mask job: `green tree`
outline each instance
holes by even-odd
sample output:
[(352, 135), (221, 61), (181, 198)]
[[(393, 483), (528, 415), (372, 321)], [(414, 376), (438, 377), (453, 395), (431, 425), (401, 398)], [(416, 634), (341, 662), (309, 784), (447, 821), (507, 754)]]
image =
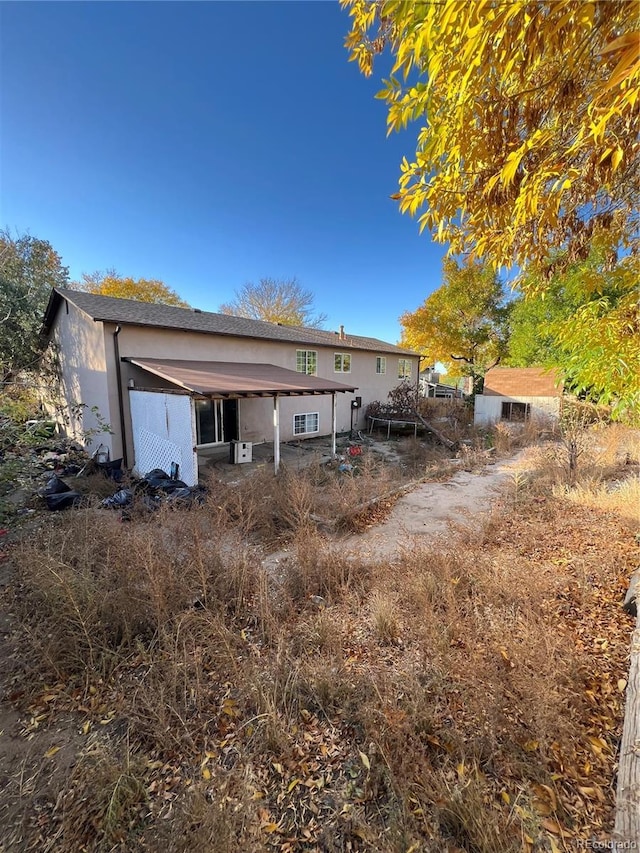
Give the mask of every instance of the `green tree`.
[(13, 236), (8, 228), (0, 231), (0, 369), (3, 382), (9, 381), (19, 370), (32, 368), (36, 365), (43, 351), (44, 341), (40, 334), (43, 316), (52, 288), (66, 286), (68, 282), (68, 268), (62, 264), (61, 258), (48, 241), (27, 235)]
[(611, 404), (618, 413), (633, 410), (640, 411), (640, 314), (638, 302), (637, 283), (640, 279), (640, 258), (629, 254), (618, 260), (602, 245), (595, 245), (587, 259), (566, 267), (562, 264), (541, 287), (541, 272), (548, 271), (552, 264), (543, 264), (540, 270), (530, 269), (524, 278), (528, 295), (515, 301), (511, 311), (509, 348), (507, 363), (514, 366), (540, 365), (560, 368), (568, 388), (594, 401)]
[(443, 283), (416, 311), (403, 314), (400, 319), (403, 328), (402, 343), (426, 356), (431, 363), (441, 361), (452, 375), (472, 376), (475, 393), (481, 390), (484, 375), (486, 371), (497, 364), (506, 353), (509, 309), (503, 287), (496, 273), (488, 266), (479, 262), (469, 261), (459, 265), (454, 259), (445, 259), (443, 266)]
[(74, 283), (72, 288), (99, 295), (130, 299), (144, 302), (164, 304), (180, 307), (189, 307), (188, 303), (183, 300), (176, 292), (161, 281), (154, 279), (136, 279), (119, 275), (114, 269), (104, 271), (91, 274), (83, 274), (80, 282)]
[(221, 313), (288, 325), (321, 328), (328, 318), (323, 314), (314, 314), (313, 304), (314, 298), (312, 292), (304, 289), (296, 278), (282, 280), (263, 277), (257, 284), (249, 282), (236, 291), (234, 300), (219, 307)]
[(519, 367), (542, 366), (546, 367), (559, 366), (562, 360), (561, 350), (558, 339), (558, 323), (570, 317), (577, 307), (557, 277), (546, 286), (544, 292), (535, 292), (528, 297), (518, 296), (511, 304), (509, 325), (510, 329), (507, 355), (503, 361), (506, 366)]

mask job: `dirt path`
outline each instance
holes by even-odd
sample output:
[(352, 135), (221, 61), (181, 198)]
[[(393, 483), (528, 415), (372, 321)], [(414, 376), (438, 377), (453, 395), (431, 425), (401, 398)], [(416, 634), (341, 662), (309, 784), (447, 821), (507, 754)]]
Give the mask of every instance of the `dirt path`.
[(343, 543), (345, 548), (376, 557), (392, 555), (412, 537), (427, 537), (434, 540), (441, 540), (450, 534), (453, 527), (476, 520), (490, 511), (492, 503), (517, 471), (522, 472), (527, 469), (526, 454), (522, 452), (508, 460), (488, 465), (486, 469), (479, 472), (459, 471), (447, 482), (428, 482), (399, 498), (388, 518), (363, 533), (349, 536)]
[[(446, 482), (430, 482), (422, 484), (399, 498), (385, 522), (374, 525), (364, 532), (349, 535), (339, 540), (340, 550), (373, 559), (392, 556), (402, 547), (406, 547), (412, 537), (419, 539), (426, 537), (440, 541), (449, 536), (455, 526), (467, 524), (490, 512), (492, 503), (517, 472), (525, 472), (529, 466), (527, 462), (528, 455), (525, 449), (509, 460), (488, 464), (486, 468), (478, 472), (459, 471)], [(265, 557), (263, 566), (277, 575), (283, 561), (288, 558), (290, 552), (286, 548)]]

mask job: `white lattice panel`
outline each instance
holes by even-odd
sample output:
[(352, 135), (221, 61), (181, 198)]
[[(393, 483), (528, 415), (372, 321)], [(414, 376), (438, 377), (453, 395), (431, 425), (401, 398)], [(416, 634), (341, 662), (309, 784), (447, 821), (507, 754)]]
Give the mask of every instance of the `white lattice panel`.
[(171, 462), (177, 462), (180, 467), (179, 477), (189, 486), (196, 485), (198, 480), (197, 456), (193, 449), (195, 444), (192, 404), (191, 398), (187, 395), (169, 394), (157, 392), (129, 390), (129, 394), (135, 459), (134, 472), (141, 476), (155, 468), (160, 468), (170, 474)]

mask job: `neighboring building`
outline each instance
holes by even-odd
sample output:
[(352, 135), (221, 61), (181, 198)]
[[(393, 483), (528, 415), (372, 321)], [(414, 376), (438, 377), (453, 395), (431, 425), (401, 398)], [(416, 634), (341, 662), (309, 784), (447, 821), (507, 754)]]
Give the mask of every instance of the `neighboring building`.
[(434, 368), (427, 368), (420, 373), (419, 386), (420, 394), (425, 397), (451, 399), (462, 398), (463, 394), (462, 390), (456, 386), (447, 384), (440, 381), (442, 377)]
[[(64, 290), (53, 290), (42, 329), (54, 344), (59, 362), (60, 395), (66, 408), (67, 433), (78, 439), (97, 424), (93, 409), (114, 432), (95, 436), (88, 446), (106, 445), (113, 458), (124, 457), (126, 466), (145, 468), (152, 448), (161, 468), (172, 460), (180, 463), (182, 480), (197, 479), (197, 451), (219, 447), (233, 440), (253, 443), (333, 434), (364, 426), (364, 407), (373, 400), (384, 400), (401, 379), (417, 382), (419, 359), (414, 352), (376, 339), (314, 329), (281, 325), (227, 315)], [(83, 404), (79, 413), (75, 404)]]
[(555, 419), (559, 418), (562, 393), (562, 384), (556, 371), (535, 367), (528, 368), (493, 368), (485, 374), (483, 393), (475, 396), (474, 424), (483, 425), (504, 421), (520, 421), (549, 418)]

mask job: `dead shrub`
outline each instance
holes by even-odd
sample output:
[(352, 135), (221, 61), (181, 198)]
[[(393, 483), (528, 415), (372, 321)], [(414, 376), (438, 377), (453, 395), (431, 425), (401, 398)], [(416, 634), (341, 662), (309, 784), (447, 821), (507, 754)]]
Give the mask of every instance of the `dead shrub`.
[(121, 524), (114, 515), (87, 508), (62, 517), (25, 542), (15, 561), (21, 582), (20, 606), (26, 619), (36, 609), (39, 619), (32, 622), (33, 637), (45, 662), (58, 675), (95, 670), (107, 675), (136, 640), (149, 641), (178, 615), (196, 604), (241, 616), (255, 592), (259, 560), (255, 554), (235, 540), (226, 543), (211, 530), (207, 541), (202, 538), (199, 513), (158, 512), (152, 522)]
[(451, 470), (451, 453), (443, 445), (430, 441), (427, 436), (423, 438), (407, 437), (399, 440), (399, 450), (405, 470), (409, 472), (411, 476), (418, 477), (433, 476), (434, 470)]
[(144, 763), (141, 758), (128, 752), (119, 756), (104, 746), (97, 746), (82, 755), (72, 773), (67, 790), (63, 793), (56, 808), (60, 813), (61, 833), (65, 850), (81, 850), (108, 851), (118, 848), (143, 824), (142, 808), (146, 800), (144, 777)]
[(335, 615), (325, 607), (321, 607), (317, 612), (309, 614), (305, 619), (303, 615), (294, 629), (291, 640), (294, 653), (303, 654), (316, 651), (317, 652), (338, 653), (342, 647), (341, 625)]
[(256, 472), (252, 477), (243, 479), (237, 483), (225, 485), (217, 484), (210, 488), (207, 502), (211, 516), (217, 518), (219, 527), (230, 528), (251, 539), (273, 537), (271, 506), (276, 485), (273, 473), (263, 469)]
[(300, 704), (303, 709), (330, 719), (337, 714), (350, 723), (358, 722), (364, 704), (374, 702), (375, 690), (374, 683), (367, 673), (350, 673), (339, 656), (327, 655), (321, 658), (308, 658), (300, 669), (298, 677), (298, 692)]
[(319, 471), (316, 466), (315, 470), (306, 469), (299, 471), (284, 469), (279, 474), (272, 507), (274, 522), (278, 530), (294, 533), (311, 527), (315, 506), (315, 494)]
[[(134, 697), (131, 719), (131, 734), (149, 749), (176, 750), (185, 755), (197, 756), (204, 749), (207, 738), (212, 737), (218, 720), (224, 713), (224, 701), (230, 698), (223, 685), (242, 683), (251, 678), (251, 665), (245, 658), (244, 645), (240, 636), (229, 628), (221, 615), (207, 610), (192, 610), (186, 612), (164, 629), (149, 650), (140, 650), (138, 669), (128, 683), (128, 689)], [(237, 695), (233, 699), (233, 708), (240, 707), (246, 700)]]
[(385, 644), (389, 644), (396, 641), (400, 632), (397, 609), (397, 602), (394, 596), (377, 590), (371, 595), (369, 606), (371, 617), (371, 621), (375, 636), (380, 643)]
[(329, 545), (317, 532), (312, 529), (299, 532), (292, 544), (284, 569), (284, 589), (292, 600), (297, 603), (307, 601), (313, 596), (321, 597), (329, 604), (340, 599), (347, 590), (365, 591), (370, 581), (370, 567), (367, 562), (341, 553), (339, 547)]

